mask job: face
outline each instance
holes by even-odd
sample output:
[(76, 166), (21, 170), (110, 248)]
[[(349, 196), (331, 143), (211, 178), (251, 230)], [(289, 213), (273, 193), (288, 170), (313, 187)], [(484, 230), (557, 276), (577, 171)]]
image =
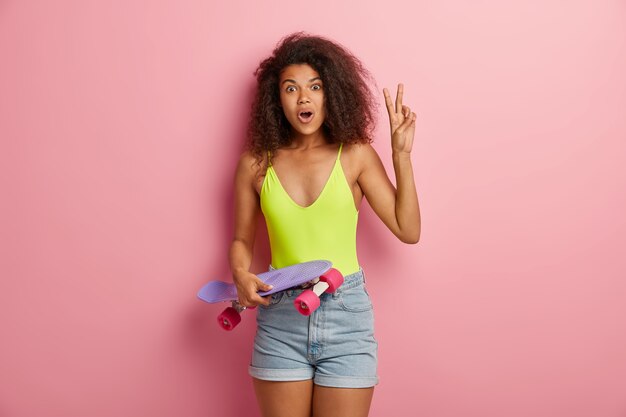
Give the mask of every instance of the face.
[(280, 100), (283, 111), (293, 130), (302, 135), (309, 135), (318, 131), (323, 124), (325, 116), (323, 83), (318, 73), (310, 66), (306, 64), (294, 64), (286, 67), (282, 70), (279, 80)]

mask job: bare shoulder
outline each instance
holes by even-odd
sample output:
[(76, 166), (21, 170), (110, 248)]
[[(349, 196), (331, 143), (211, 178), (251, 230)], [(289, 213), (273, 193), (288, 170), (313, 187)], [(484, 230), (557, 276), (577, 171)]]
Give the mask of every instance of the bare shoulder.
[(235, 178), (236, 186), (252, 186), (259, 194), (260, 190), (260, 185), (265, 174), (265, 168), (267, 164), (267, 158), (258, 159), (250, 150), (245, 150), (240, 156), (237, 166)]
[(258, 172), (265, 163), (265, 159), (259, 160), (257, 158), (250, 150), (246, 150), (240, 155), (237, 167), (237, 174), (253, 176)]
[(348, 144), (344, 145), (344, 152), (346, 152), (356, 159), (369, 158), (369, 159), (374, 158), (378, 158), (378, 155), (371, 143), (357, 143), (353, 144)]
[(240, 155), (237, 167), (238, 172), (240, 170), (248, 171), (253, 165), (255, 161), (255, 158), (251, 151), (247, 150)]
[(356, 179), (359, 177), (367, 167), (371, 167), (374, 164), (380, 163), (380, 158), (373, 146), (369, 143), (358, 143), (354, 144), (350, 144), (344, 145), (344, 150), (346, 157), (349, 167), (349, 169)]

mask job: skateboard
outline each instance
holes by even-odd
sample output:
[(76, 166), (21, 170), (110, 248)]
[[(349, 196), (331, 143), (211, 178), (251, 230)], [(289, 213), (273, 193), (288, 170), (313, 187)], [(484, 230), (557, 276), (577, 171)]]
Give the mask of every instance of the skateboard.
[[(257, 274), (262, 281), (273, 286), (270, 291), (258, 292), (259, 296), (266, 296), (310, 282), (315, 283), (312, 287), (301, 293), (294, 301), (294, 306), (300, 314), (307, 316), (313, 313), (320, 305), (320, 295), (325, 292), (332, 293), (343, 284), (343, 277), (339, 271), (333, 268), (331, 261), (321, 260), (315, 260)], [(241, 320), (241, 312), (247, 308), (240, 305), (235, 284), (222, 281), (210, 281), (201, 288), (197, 294), (199, 299), (208, 303), (215, 303), (227, 301), (231, 301), (232, 305), (224, 310), (217, 318), (218, 323), (224, 330), (233, 330)]]

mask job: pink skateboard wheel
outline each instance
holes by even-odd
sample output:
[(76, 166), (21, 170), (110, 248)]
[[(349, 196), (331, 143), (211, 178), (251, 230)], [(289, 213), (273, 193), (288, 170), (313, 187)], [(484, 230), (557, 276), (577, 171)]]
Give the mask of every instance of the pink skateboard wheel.
[(294, 304), (295, 307), (300, 314), (307, 316), (311, 315), (320, 305), (320, 298), (311, 290), (307, 290), (302, 293), (295, 299)]
[(241, 317), (239, 313), (236, 309), (232, 307), (228, 307), (219, 315), (217, 319), (220, 326), (224, 329), (228, 331), (232, 330), (238, 325), (241, 320)]
[(325, 292), (329, 293), (333, 293), (344, 283), (344, 279), (341, 273), (335, 268), (331, 268), (325, 273), (320, 277), (320, 281), (326, 282), (329, 286)]

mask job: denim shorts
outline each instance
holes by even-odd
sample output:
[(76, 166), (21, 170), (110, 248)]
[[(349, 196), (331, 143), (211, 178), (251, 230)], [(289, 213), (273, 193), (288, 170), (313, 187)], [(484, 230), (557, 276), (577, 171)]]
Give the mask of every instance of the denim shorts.
[(320, 298), (321, 302), (320, 307), (309, 316), (300, 315), (294, 306), (294, 300), (304, 289), (291, 289), (273, 294), (269, 306), (259, 306), (257, 310), (257, 328), (249, 373), (254, 378), (271, 381), (296, 381), (313, 379), (316, 385), (341, 388), (368, 388), (378, 384), (377, 367), (377, 352), (378, 344), (374, 336), (374, 320), (372, 303), (365, 287), (365, 278), (362, 268), (360, 270), (344, 277), (344, 282), (333, 294), (323, 293)]

